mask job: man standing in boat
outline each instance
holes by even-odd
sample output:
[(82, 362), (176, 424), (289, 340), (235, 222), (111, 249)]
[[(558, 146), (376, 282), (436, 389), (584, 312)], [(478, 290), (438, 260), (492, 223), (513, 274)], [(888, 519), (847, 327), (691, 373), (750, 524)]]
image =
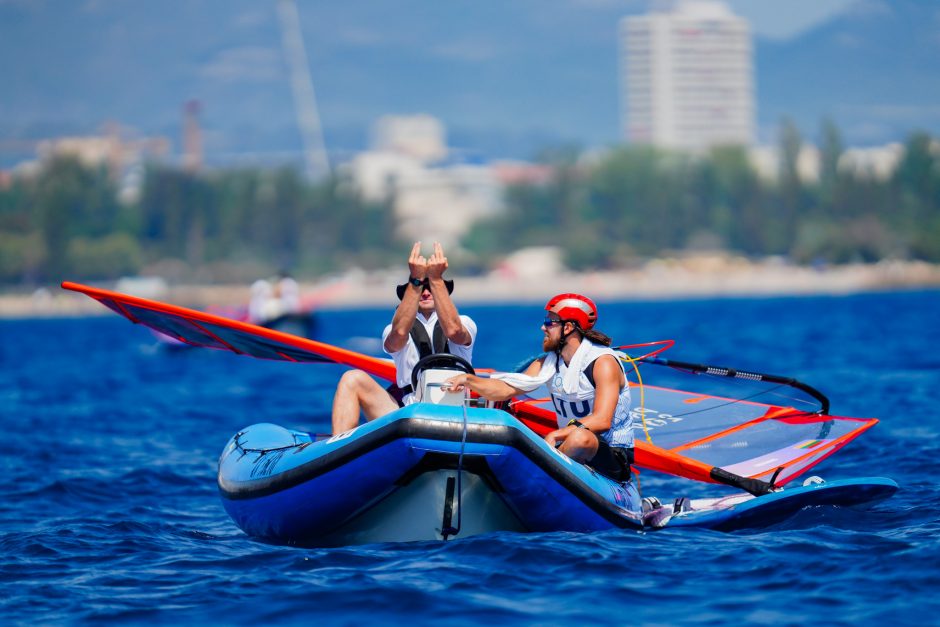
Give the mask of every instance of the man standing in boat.
[(559, 427), (546, 436), (545, 440), (575, 461), (587, 464), (602, 474), (620, 482), (629, 481), (634, 442), (630, 406), (630, 390), (620, 361), (610, 347), (610, 338), (594, 329), (598, 311), (592, 300), (579, 294), (565, 293), (553, 297), (545, 307), (547, 313), (542, 325), (544, 357), (535, 361), (521, 374), (514, 373), (496, 374), (489, 378), (466, 374), (460, 374), (448, 380), (451, 390), (459, 392), (467, 388), (490, 400), (506, 400), (545, 385), (549, 387)]
[(332, 406), (332, 432), (336, 434), (350, 430), (359, 424), (360, 411), (370, 421), (415, 401), (410, 381), (413, 368), (421, 358), (433, 353), (450, 353), (471, 363), (473, 348), (477, 331), (475, 322), (467, 315), (460, 315), (450, 296), (453, 290), (453, 281), (442, 278), (449, 265), (440, 243), (435, 243), (432, 255), (427, 259), (420, 253), (420, 242), (416, 242), (411, 251), (408, 263), (410, 274), (407, 282), (397, 287), (397, 294), (400, 301), (392, 320), (383, 333), (383, 348), (395, 361), (397, 377), (396, 384), (386, 390), (362, 370), (352, 370), (345, 373), (338, 384)]

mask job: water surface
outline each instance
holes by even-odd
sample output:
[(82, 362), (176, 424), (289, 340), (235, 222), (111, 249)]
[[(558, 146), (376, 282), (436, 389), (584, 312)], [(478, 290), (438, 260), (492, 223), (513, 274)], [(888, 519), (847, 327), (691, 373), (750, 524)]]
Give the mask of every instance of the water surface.
[[(216, 461), (231, 434), (261, 420), (326, 433), (333, 388), (343, 370), (339, 366), (266, 362), (212, 350), (163, 351), (146, 330), (119, 318), (0, 321), (0, 530), (0, 622), (18, 624), (77, 622), (258, 624), (262, 622), (360, 624), (374, 622), (564, 624), (789, 624), (930, 623), (938, 613), (940, 504), (937, 400), (940, 387), (940, 292), (907, 292), (835, 297), (601, 303), (600, 328), (624, 344), (672, 337), (678, 344), (665, 356), (795, 376), (828, 393), (834, 415), (881, 417), (881, 423), (815, 469), (828, 479), (878, 475), (893, 477), (903, 488), (891, 499), (866, 510), (814, 508), (770, 529), (732, 533), (678, 529), (648, 534), (619, 530), (595, 534), (494, 534), (443, 543), (386, 544), (332, 549), (306, 549), (268, 545), (247, 537), (225, 516), (215, 485)], [(480, 327), (475, 364), (507, 369), (539, 347), (542, 312), (536, 307), (465, 307)], [(390, 310), (332, 311), (321, 318), (321, 339), (359, 350), (373, 348)], [(667, 498), (695, 490), (722, 493), (719, 486), (696, 486), (643, 473), (643, 488)]]

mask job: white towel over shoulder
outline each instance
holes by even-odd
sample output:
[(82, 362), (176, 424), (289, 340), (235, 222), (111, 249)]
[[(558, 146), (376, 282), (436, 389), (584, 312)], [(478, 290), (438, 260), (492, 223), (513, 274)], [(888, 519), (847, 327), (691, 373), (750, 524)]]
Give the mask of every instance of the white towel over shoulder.
[(545, 357), (538, 375), (533, 376), (520, 373), (493, 373), (490, 378), (501, 380), (513, 387), (524, 392), (530, 392), (543, 385), (547, 384), (553, 375), (557, 372), (556, 361), (556, 354), (552, 353)]
[[(524, 392), (530, 392), (549, 382), (554, 374), (559, 371), (557, 363), (558, 357), (556, 353), (550, 353), (545, 358), (538, 374), (534, 376), (527, 375), (520, 373), (494, 373), (491, 378), (502, 380), (511, 386)], [(592, 349), (594, 345), (588, 340), (583, 340), (567, 368), (562, 386), (565, 392), (571, 394), (577, 392), (579, 385), (579, 378), (593, 352)]]

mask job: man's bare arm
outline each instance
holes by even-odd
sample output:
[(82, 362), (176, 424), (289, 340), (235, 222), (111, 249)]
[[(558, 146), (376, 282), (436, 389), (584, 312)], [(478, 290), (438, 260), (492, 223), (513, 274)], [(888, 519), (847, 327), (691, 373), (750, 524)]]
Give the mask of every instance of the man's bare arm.
[(430, 290), (434, 298), (435, 308), (438, 315), (438, 320), (446, 337), (450, 341), (463, 346), (467, 346), (472, 342), (472, 337), (460, 319), (458, 311), (447, 290), (442, 275), (449, 265), (440, 243), (435, 243), (433, 253), (427, 263), (427, 274), (430, 286)]
[[(458, 392), (468, 389), (489, 400), (498, 401), (506, 400), (525, 393), (525, 390), (518, 389), (499, 379), (487, 378), (469, 374), (461, 374), (447, 380), (450, 390)], [(535, 360), (526, 370), (524, 374), (531, 376), (537, 375), (541, 368), (542, 360)]]
[[(384, 343), (385, 350), (393, 354), (403, 349), (407, 342), (418, 311), (418, 306), (423, 288), (414, 286), (408, 283), (402, 300), (395, 312), (392, 322), (392, 328)], [(416, 242), (411, 251), (409, 259), (409, 266), (410, 276), (422, 280), (427, 277), (427, 261), (420, 253), (420, 242)]]
[(580, 421), (594, 433), (604, 432), (610, 429), (621, 389), (626, 383), (622, 370), (613, 356), (605, 355), (597, 359), (594, 366), (595, 392), (595, 399), (592, 413)]

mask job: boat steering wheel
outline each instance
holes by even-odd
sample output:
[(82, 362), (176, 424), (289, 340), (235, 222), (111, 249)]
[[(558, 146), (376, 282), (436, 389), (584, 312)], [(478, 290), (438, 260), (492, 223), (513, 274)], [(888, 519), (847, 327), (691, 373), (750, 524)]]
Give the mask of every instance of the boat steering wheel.
[(468, 361), (461, 357), (446, 353), (438, 353), (425, 356), (419, 360), (413, 369), (411, 379), (412, 389), (417, 389), (417, 380), (418, 376), (422, 371), (430, 369), (437, 369), (452, 370), (469, 374), (475, 374), (474, 368)]

